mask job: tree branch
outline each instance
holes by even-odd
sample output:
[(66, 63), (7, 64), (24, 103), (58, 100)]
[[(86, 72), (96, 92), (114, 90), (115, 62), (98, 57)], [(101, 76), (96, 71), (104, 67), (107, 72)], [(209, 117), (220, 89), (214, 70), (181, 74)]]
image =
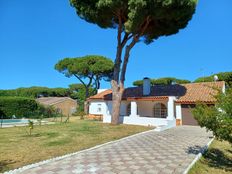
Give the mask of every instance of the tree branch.
[(99, 80), (100, 82), (100, 78), (97, 74), (95, 79), (94, 75), (93, 78), (95, 84), (95, 88), (98, 89), (100, 88), (100, 84)]
[(122, 49), (121, 42), (122, 26), (122, 21), (120, 15), (119, 17), (118, 20), (119, 18), (118, 32), (117, 41), (118, 39), (117, 46), (117, 51), (114, 67), (114, 74), (113, 81), (114, 79), (117, 83), (119, 79), (119, 77), (120, 69), (122, 60), (121, 59)]
[(74, 75), (86, 88), (86, 84), (84, 82), (78, 75), (74, 74)]
[(120, 87), (124, 88), (125, 75), (126, 71), (129, 58), (130, 54), (130, 51), (138, 41), (139, 40), (135, 37), (134, 37), (131, 43), (128, 45), (126, 47), (124, 58), (122, 69), (121, 75), (120, 78)]
[(131, 33), (125, 33), (124, 37), (121, 43), (122, 49), (124, 47), (128, 40), (129, 41), (133, 36), (133, 34)]
[[(148, 26), (151, 21), (150, 15), (149, 17), (148, 15), (146, 19), (143, 23), (143, 25), (141, 25), (141, 32), (139, 32), (138, 37), (144, 36), (143, 35), (145, 32)], [(145, 24), (144, 25), (144, 23), (145, 23)]]
[(87, 85), (88, 89), (92, 83), (92, 82), (94, 75), (90, 75), (92, 76), (88, 76), (89, 80), (89, 83)]
[(133, 39), (130, 44), (126, 46), (126, 47), (123, 63), (120, 79), (120, 88), (124, 89), (125, 74), (126, 72), (128, 61), (129, 61), (130, 51), (139, 40), (139, 38), (143, 35), (147, 28), (150, 22), (150, 18), (149, 15), (146, 19), (146, 22), (144, 26), (142, 27), (141, 32), (136, 35), (130, 35), (133, 36)]

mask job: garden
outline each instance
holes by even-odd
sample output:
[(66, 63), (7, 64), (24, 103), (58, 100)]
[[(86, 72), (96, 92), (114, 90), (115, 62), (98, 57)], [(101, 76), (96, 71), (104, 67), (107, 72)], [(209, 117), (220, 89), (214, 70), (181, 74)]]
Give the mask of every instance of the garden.
[[(68, 123), (63, 123), (59, 122), (54, 122), (54, 124), (48, 125), (35, 126), (32, 130), (31, 135), (28, 134), (29, 127), (27, 126), (22, 127), (2, 128), (0, 136), (0, 172), (2, 172), (24, 166), (25, 165), (30, 164), (55, 157), (78, 151), (85, 149), (104, 143), (118, 139), (137, 133), (145, 131), (151, 129), (151, 128), (141, 126), (123, 125), (119, 125), (113, 126), (109, 124), (104, 124), (98, 121), (88, 120), (82, 120), (78, 117), (71, 117)], [(54, 119), (51, 118), (47, 121), (51, 121)]]

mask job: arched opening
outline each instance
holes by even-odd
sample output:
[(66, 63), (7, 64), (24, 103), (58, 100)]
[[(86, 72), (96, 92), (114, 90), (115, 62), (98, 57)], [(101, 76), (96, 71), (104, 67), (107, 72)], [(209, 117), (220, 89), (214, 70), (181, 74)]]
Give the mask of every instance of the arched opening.
[(157, 118), (166, 118), (167, 116), (167, 108), (165, 104), (161, 103), (156, 103), (154, 106), (154, 117)]
[(130, 102), (127, 106), (127, 116), (130, 116), (131, 114), (131, 104)]

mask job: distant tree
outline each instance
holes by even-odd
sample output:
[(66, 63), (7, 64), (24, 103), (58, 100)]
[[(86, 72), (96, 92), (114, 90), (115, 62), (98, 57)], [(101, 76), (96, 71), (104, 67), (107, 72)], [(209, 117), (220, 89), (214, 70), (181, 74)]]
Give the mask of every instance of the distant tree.
[(68, 77), (75, 76), (81, 83), (84, 86), (85, 90), (85, 98), (88, 98), (90, 95), (90, 88), (94, 88), (96, 90), (95, 91), (100, 88), (100, 82), (103, 78), (103, 80), (107, 80), (111, 79), (113, 70), (113, 64), (112, 60), (102, 56), (91, 55), (89, 56), (74, 58), (66, 58), (62, 60), (61, 60), (55, 65), (55, 69), (63, 74)]
[(226, 93), (220, 93), (220, 94), (216, 96), (217, 102), (215, 106), (209, 106), (205, 104), (199, 104), (194, 108), (192, 112), (195, 118), (198, 122), (201, 127), (205, 127), (209, 130), (212, 131), (216, 138), (220, 140), (225, 140), (231, 143), (232, 145), (232, 88), (231, 88), (226, 91)]
[(176, 79), (173, 81), (177, 84), (184, 84), (191, 83), (191, 81), (184, 79)]
[(65, 88), (55, 88), (41, 87), (33, 86), (35, 87), (24, 88), (20, 88), (9, 90), (0, 90), (0, 96), (12, 96), (27, 97), (36, 98), (40, 96), (49, 97), (49, 96), (56, 97), (63, 97), (71, 95), (69, 89)]
[(232, 72), (219, 72), (221, 73), (217, 73), (210, 76), (200, 77), (195, 80), (194, 83), (199, 82), (213, 82), (214, 80), (214, 76), (217, 75), (220, 82), (221, 81), (225, 81), (227, 86), (232, 87)]
[[(70, 84), (69, 86), (71, 93), (72, 91), (71, 97), (74, 99), (78, 100), (79, 107), (78, 110), (80, 111), (84, 111), (84, 103), (86, 99), (85, 93), (86, 95), (86, 89), (83, 84)], [(89, 89), (89, 94), (90, 96), (95, 94), (95, 90), (92, 88)]]
[[(151, 79), (151, 85), (170, 85), (174, 83), (175, 84), (180, 84), (191, 83), (191, 81), (183, 79), (178, 79), (171, 77), (163, 77), (165, 78)], [(138, 81), (134, 81), (133, 84), (135, 86), (142, 86), (143, 84), (143, 80), (136, 80)]]
[[(76, 10), (77, 15), (81, 18), (90, 23), (96, 24), (102, 28), (117, 28), (117, 50), (114, 65), (114, 70), (113, 79), (111, 80), (113, 108), (112, 111), (112, 124), (119, 124), (119, 115), (122, 96), (124, 89), (124, 84), (126, 71), (131, 49), (141, 40), (148, 44), (159, 38), (161, 36), (167, 36), (178, 33), (179, 30), (186, 27), (188, 23), (195, 11), (197, 0), (121, 0), (94, 0), (90, 1), (82, 0), (70, 0), (71, 4)], [(122, 61), (122, 55), (124, 52), (124, 57)]]

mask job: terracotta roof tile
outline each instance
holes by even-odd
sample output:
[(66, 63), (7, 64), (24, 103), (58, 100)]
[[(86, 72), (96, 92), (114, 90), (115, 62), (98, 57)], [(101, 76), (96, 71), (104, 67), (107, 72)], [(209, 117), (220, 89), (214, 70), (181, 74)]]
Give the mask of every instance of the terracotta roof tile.
[(225, 82), (224, 81), (220, 81), (218, 82), (210, 82), (198, 83), (186, 84), (182, 85), (187, 89), (185, 95), (181, 96), (180, 97), (177, 101), (177, 103), (194, 103), (200, 101), (200, 102), (213, 103), (216, 101), (214, 96), (218, 93), (218, 90), (222, 90), (225, 84)]
[[(151, 89), (151, 94), (148, 96), (143, 96), (142, 92), (142, 87), (138, 87), (126, 88), (123, 94), (123, 99), (131, 100), (133, 99), (158, 100), (158, 99), (162, 100), (167, 99), (168, 96), (176, 96), (180, 98), (177, 101), (177, 103), (194, 103), (198, 101), (209, 102), (215, 102), (215, 100), (213, 96), (214, 95), (218, 92), (217, 89), (223, 90), (222, 89), (225, 83), (221, 81), (219, 82), (212, 82), (196, 83), (192, 83), (180, 85), (176, 84), (177, 85), (160, 85), (152, 86)], [(89, 98), (90, 100), (99, 99), (108, 100), (112, 100), (112, 90), (106, 90)]]

